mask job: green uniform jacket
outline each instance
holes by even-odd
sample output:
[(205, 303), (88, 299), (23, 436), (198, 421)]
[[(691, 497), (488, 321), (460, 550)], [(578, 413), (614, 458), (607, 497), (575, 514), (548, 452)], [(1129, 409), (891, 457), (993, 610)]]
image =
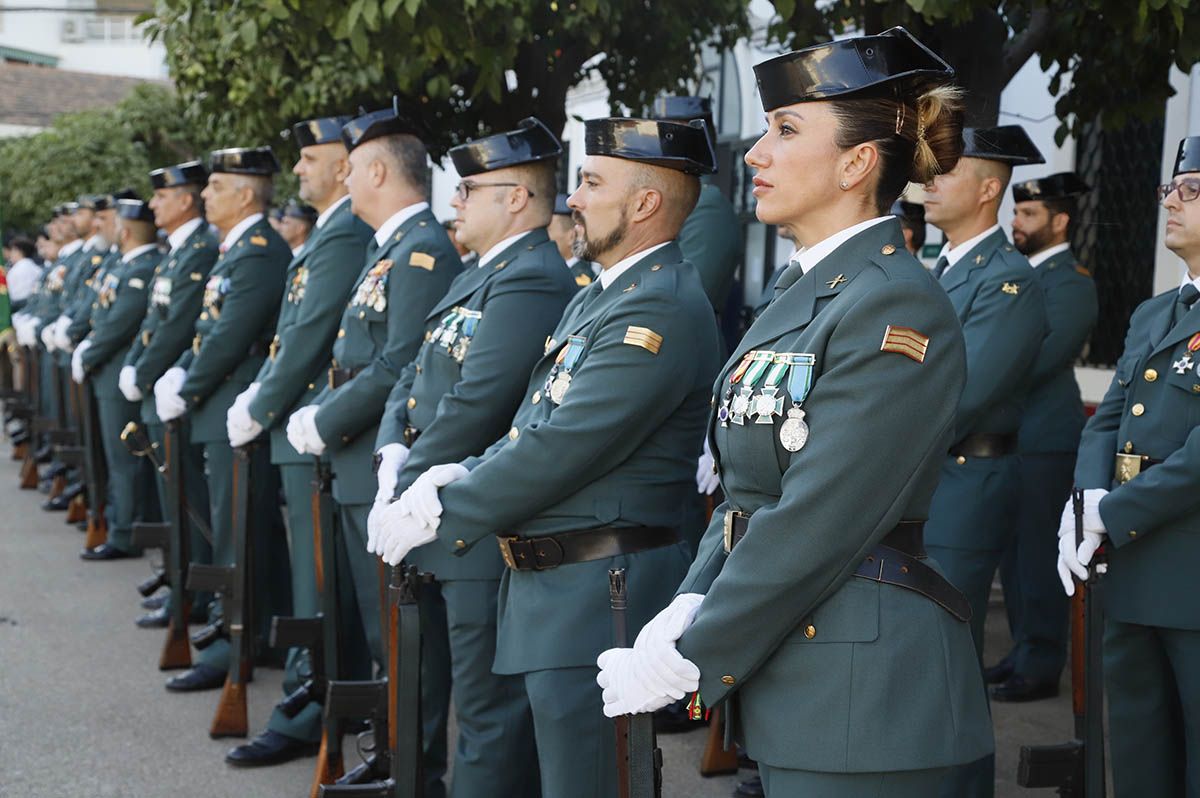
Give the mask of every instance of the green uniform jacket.
[[(1106, 578), (1105, 615), (1122, 622), (1200, 631), (1200, 604), (1196, 597), (1193, 563), (1200, 561), (1200, 422), (1200, 355), (1188, 354), (1189, 344), (1200, 329), (1200, 302), (1174, 326), (1170, 324), (1176, 289), (1142, 303), (1134, 312), (1114, 378), (1101, 404), (1083, 431), (1075, 473), (1076, 485), (1082, 489), (1103, 488), (1112, 490), (1100, 503), (1100, 513), (1108, 533), (1109, 568)], [(1114, 480), (1114, 457), (1117, 452), (1132, 452), (1163, 461), (1118, 487)]]
[[(425, 340), (415, 360), (406, 367), (388, 400), (377, 439), (377, 448), (389, 443), (402, 443), (405, 426), (410, 425), (421, 432), (399, 477), (398, 495), (428, 468), (443, 463), (455, 463), (481, 453), (507, 430), (525, 394), (531, 368), (543, 355), (544, 344), (578, 287), (544, 229), (530, 231), (483, 265), (462, 272), (425, 319)], [(442, 579), (499, 579), (504, 566), (496, 546), (483, 546), (460, 558), (437, 546), (425, 546), (412, 553), (407, 561)], [(459, 309), (479, 314), (474, 320), (465, 320)]]
[[(991, 726), (968, 625), (914, 591), (851, 577), (868, 552), (901, 520), (925, 520), (955, 421), (955, 413), (965, 376), (964, 344), (954, 311), (932, 277), (906, 252), (899, 222), (891, 219), (864, 230), (845, 242), (772, 302), (749, 330), (714, 386), (720, 402), (731, 374), (749, 351), (810, 353), (816, 357), (812, 387), (803, 406), (811, 432), (806, 446), (791, 454), (779, 442), (780, 419), (722, 427), (710, 418), (711, 444), (727, 500), (718, 508), (680, 592), (706, 593), (697, 618), (678, 643), (679, 651), (701, 670), (700, 694), (710, 706), (736, 692), (739, 723), (748, 753), (773, 767), (833, 772), (863, 772), (931, 768), (974, 760), (992, 751)], [(910, 328), (929, 339), (923, 360), (884, 348), (891, 328)], [(723, 519), (727, 509), (753, 514), (746, 535), (728, 556), (723, 547)]]
[(153, 388), (155, 383), (192, 344), (195, 322), (201, 310), (205, 284), (218, 256), (218, 241), (205, 223), (201, 223), (177, 249), (170, 252), (156, 267), (151, 286), (147, 310), (140, 330), (125, 359), (125, 364), (136, 368), (136, 384), (143, 394), (142, 417), (148, 423), (158, 423)]
[(312, 455), (299, 455), (286, 439), (286, 420), (294, 410), (310, 403), (326, 383), (326, 371), (342, 310), (346, 305), (360, 266), (364, 260), (372, 229), (351, 213), (350, 202), (347, 198), (310, 237), (299, 254), (292, 259), (286, 274), (286, 292), (281, 305), (270, 359), (264, 362), (254, 381), (260, 383), (259, 391), (249, 408), (250, 415), (266, 429), (270, 429), (272, 463), (312, 464)]
[(114, 267), (108, 268), (98, 290), (95, 305), (91, 312), (91, 332), (87, 338), (93, 343), (84, 352), (81, 358), (84, 370), (90, 373), (96, 395), (103, 398), (124, 399), (118, 387), (118, 376), (132, 342), (145, 316), (149, 288), (155, 269), (163, 257), (156, 248), (137, 255), (127, 263), (119, 263)]
[(335, 367), (352, 370), (354, 377), (333, 391), (326, 387), (313, 402), (321, 406), (315, 417), (316, 427), (329, 452), (335, 476), (333, 490), (335, 500), (343, 504), (371, 504), (377, 489), (373, 469), (374, 446), (379, 422), (389, 394), (405, 366), (413, 360), (421, 344), (426, 316), (462, 269), (462, 262), (441, 225), (427, 208), (406, 219), (384, 245), (369, 253), (344, 312), (333, 348)]
[(1096, 323), (1098, 308), (1096, 289), (1091, 274), (1078, 264), (1072, 252), (1066, 250), (1047, 259), (1034, 270), (1036, 280), (1042, 289), (1046, 306), (1047, 332), (1031, 371), (1031, 387), (1021, 421), (1019, 436), (1019, 451), (1023, 453), (1075, 453), (1085, 420), (1080, 391), (1074, 375), (1074, 364)]
[(290, 249), (264, 218), (251, 225), (225, 253), (220, 254), (205, 284), (203, 308), (195, 324), (195, 335), (191, 349), (185, 351), (177, 364), (189, 372), (180, 393), (191, 413), (191, 436), (194, 443), (227, 441), (226, 414), (236, 396), (244, 390), (257, 374), (266, 355), (284, 285), (284, 275), (291, 258)]
[(92, 255), (90, 262), (94, 264), (98, 256), (100, 261), (91, 271), (76, 287), (74, 295), (63, 313), (71, 319), (67, 329), (67, 334), (73, 344), (77, 344), (85, 338), (92, 328), (92, 315), (103, 284), (108, 275), (122, 271), (121, 256), (120, 252), (110, 251), (101, 256)]
[[(530, 377), (510, 432), (479, 457), (464, 460), (471, 474), (439, 491), (443, 512), (435, 544), (464, 555), (475, 545), (495, 547), (495, 535), (539, 536), (599, 527), (682, 526), (684, 502), (695, 493), (694, 473), (709, 405), (709, 387), (717, 369), (717, 327), (696, 271), (683, 258), (677, 243), (671, 242), (641, 258), (602, 292), (600, 281), (576, 293)], [(500, 588), (495, 673), (519, 673), (549, 668), (593, 667), (599, 653), (612, 645), (607, 572), (610, 567), (627, 567), (629, 629), (637, 629), (671, 600), (672, 580), (683, 576), (688, 562), (686, 546), (681, 543), (621, 557), (568, 565), (542, 571), (505, 571)], [(561, 404), (555, 404), (544, 387), (562, 350), (573, 335), (585, 339)]]
[(715, 185), (703, 184), (695, 208), (685, 221), (679, 235), (678, 243), (685, 259), (696, 268), (711, 306), (718, 312), (723, 311), (742, 255), (741, 225), (730, 202)]
[(44, 324), (53, 322), (61, 314), (68, 277), (75, 271), (76, 264), (86, 256), (82, 248), (59, 259), (54, 266), (47, 268), (40, 292), (40, 298), (35, 307), (29, 311), (40, 319), (39, 331)]

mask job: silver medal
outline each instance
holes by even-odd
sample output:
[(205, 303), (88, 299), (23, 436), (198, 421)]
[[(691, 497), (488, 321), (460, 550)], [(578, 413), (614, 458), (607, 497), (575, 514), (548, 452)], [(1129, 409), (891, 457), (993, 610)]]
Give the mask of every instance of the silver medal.
[(730, 420), (737, 425), (744, 425), (745, 421), (745, 416), (750, 408), (753, 389), (743, 386), (733, 398), (731, 406)]
[(788, 452), (797, 452), (805, 446), (809, 436), (809, 428), (804, 419), (805, 413), (799, 406), (794, 406), (787, 411), (787, 417), (780, 426), (779, 437), (782, 445)]

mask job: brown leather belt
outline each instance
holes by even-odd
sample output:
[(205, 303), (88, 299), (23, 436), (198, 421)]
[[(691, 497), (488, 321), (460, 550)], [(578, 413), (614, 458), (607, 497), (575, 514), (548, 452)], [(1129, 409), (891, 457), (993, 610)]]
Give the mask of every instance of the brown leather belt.
[(347, 368), (331, 367), (328, 372), (328, 383), (330, 388), (335, 390), (350, 381), (362, 371), (361, 367), (356, 369)]
[(958, 457), (989, 458), (999, 457), (1014, 453), (1017, 448), (1017, 434), (1003, 434), (981, 433), (969, 435), (951, 447), (949, 451), (949, 455)]
[(421, 431), (410, 425), (406, 425), (402, 433), (402, 443), (410, 449), (421, 435)]
[[(932, 600), (961, 622), (968, 622), (972, 615), (971, 608), (964, 595), (934, 569), (923, 561), (927, 557), (923, 542), (923, 521), (901, 521), (866, 556), (852, 575), (857, 577), (888, 584), (916, 592)], [(728, 553), (746, 535), (751, 515), (728, 510), (725, 517), (725, 548)]]
[(679, 542), (677, 531), (672, 527), (642, 527), (618, 528), (608, 527), (561, 533), (546, 537), (526, 538), (515, 536), (497, 536), (502, 557), (507, 567), (516, 571), (544, 570), (564, 565), (592, 561), (669, 546)]
[(1114, 479), (1119, 484), (1124, 484), (1152, 466), (1160, 464), (1162, 460), (1132, 453), (1116, 453), (1115, 458)]

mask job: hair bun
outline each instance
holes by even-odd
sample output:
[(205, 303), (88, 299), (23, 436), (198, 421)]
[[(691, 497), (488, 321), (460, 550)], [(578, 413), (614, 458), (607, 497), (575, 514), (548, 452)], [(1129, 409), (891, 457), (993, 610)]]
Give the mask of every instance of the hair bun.
[(917, 136), (910, 181), (923, 184), (928, 182), (938, 175), (952, 170), (960, 157), (963, 149), (962, 132), (963, 121), (962, 90), (955, 86), (944, 85), (931, 88), (917, 98)]

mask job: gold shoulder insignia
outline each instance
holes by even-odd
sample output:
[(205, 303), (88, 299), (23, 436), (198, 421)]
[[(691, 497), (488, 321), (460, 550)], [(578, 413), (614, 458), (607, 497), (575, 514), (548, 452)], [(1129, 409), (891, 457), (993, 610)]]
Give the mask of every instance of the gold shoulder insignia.
[(582, 273), (575, 276), (575, 282), (577, 286), (584, 287), (590, 285), (592, 282), (592, 277)]
[(663, 339), (661, 335), (648, 328), (637, 326), (628, 326), (623, 343), (643, 348), (655, 355), (659, 352)]
[(637, 282), (629, 284), (625, 289), (623, 289), (622, 293), (629, 293), (637, 287)]
[(203, 281), (203, 275), (198, 272), (193, 272), (189, 274), (192, 281)]
[(556, 343), (552, 336), (547, 336), (544, 345), (544, 354), (547, 354), (555, 347)]
[(140, 290), (144, 289), (145, 285), (144, 281), (139, 278), (130, 278), (128, 281), (128, 285), (132, 288)]
[(256, 235), (250, 238), (250, 243), (253, 245), (263, 247), (267, 246), (268, 242), (264, 236)]
[(1004, 282), (1001, 288), (1002, 292), (1016, 296), (1019, 292), (1019, 287), (1018, 283)]
[(1075, 271), (1083, 276), (1091, 278), (1093, 276), (1091, 272), (1086, 268), (1082, 265), (1076, 264), (1074, 267)]
[(205, 247), (206, 243), (202, 240), (203, 241), (196, 242), (193, 246), (194, 249), (200, 249)]
[(892, 244), (885, 244), (881, 249), (881, 254), (886, 255), (893, 255), (896, 251), (896, 247)]
[(91, 264), (95, 265), (99, 264), (102, 260), (102, 256), (97, 255), (93, 255), (91, 259)]
[(419, 252), (413, 252), (410, 256), (409, 265), (430, 271), (434, 270), (435, 260), (430, 254)]
[(1012, 252), (1013, 248), (1011, 244), (1006, 244), (1004, 248), (1006, 252)]
[(497, 271), (505, 268), (507, 264), (507, 260), (503, 260), (497, 264), (493, 269)]
[(984, 256), (981, 254), (977, 254), (974, 259), (974, 261), (977, 265), (982, 263), (984, 260)]
[(929, 342), (929, 338), (912, 328), (888, 325), (879, 351), (902, 354), (918, 363), (923, 363)]

